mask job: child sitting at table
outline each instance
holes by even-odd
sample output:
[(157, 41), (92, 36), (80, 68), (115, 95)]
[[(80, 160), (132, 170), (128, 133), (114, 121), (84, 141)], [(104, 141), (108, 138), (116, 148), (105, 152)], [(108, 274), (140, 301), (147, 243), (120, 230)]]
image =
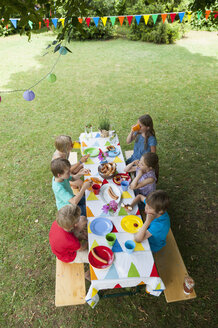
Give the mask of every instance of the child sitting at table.
[(140, 201), (144, 201), (145, 205), (146, 220), (140, 230), (136, 233), (134, 238), (136, 242), (140, 243), (144, 240), (148, 239), (152, 252), (156, 252), (166, 245), (166, 238), (170, 228), (170, 219), (167, 211), (169, 204), (169, 198), (166, 192), (161, 190), (157, 190), (149, 194), (147, 198), (145, 196), (138, 194), (134, 200), (134, 205)]
[(64, 206), (70, 204), (78, 204), (81, 209), (82, 215), (86, 216), (85, 198), (84, 196), (85, 190), (90, 188), (92, 184), (92, 181), (88, 181), (84, 182), (81, 189), (77, 195), (74, 195), (69, 182), (72, 178), (77, 179), (83, 174), (87, 174), (87, 170), (83, 169), (76, 175), (70, 177), (70, 170), (71, 166), (69, 161), (67, 159), (60, 158), (54, 159), (51, 163), (51, 170), (53, 174), (52, 184), (52, 188), (54, 193), (58, 210)]
[(136, 160), (127, 165), (125, 169), (123, 170), (126, 172), (136, 172), (136, 176), (133, 180), (130, 185), (130, 189), (134, 190), (138, 193), (143, 195), (146, 196), (153, 191), (156, 190), (156, 184), (158, 176), (158, 155), (155, 153), (148, 152), (150, 153), (144, 153), (140, 159), (141, 160)]
[[(81, 231), (85, 228), (84, 222), (80, 216), (81, 212), (80, 208), (76, 204), (71, 204), (63, 207), (57, 212), (56, 219), (53, 223), (50, 230), (49, 235), (49, 240), (52, 251), (60, 261), (68, 263), (88, 263), (88, 245), (87, 241), (82, 239), (80, 236)], [(86, 274), (86, 279), (90, 275), (88, 271)]]
[[(72, 149), (73, 145), (72, 140), (70, 136), (62, 135), (59, 136), (55, 138), (55, 146), (56, 150), (53, 155), (52, 160), (59, 158), (69, 159), (70, 152)], [(70, 170), (72, 174), (76, 174), (80, 172), (83, 168), (83, 163), (87, 161), (89, 155), (86, 155), (82, 157), (78, 163), (72, 165)], [(80, 179), (77, 180), (73, 182), (70, 182), (70, 185), (76, 189), (80, 189), (83, 183), (84, 182)]]
[[(150, 152), (156, 152), (156, 148), (157, 142), (155, 135), (155, 132), (153, 126), (153, 122), (151, 116), (147, 114), (140, 117), (139, 118), (137, 123), (137, 127), (135, 126), (132, 126), (131, 130), (126, 140), (127, 144), (129, 144), (133, 141), (135, 140), (134, 148), (134, 152), (132, 156), (128, 159), (127, 158), (126, 164), (128, 164), (134, 161), (135, 160), (140, 160), (141, 156), (145, 153)], [(138, 129), (136, 130), (135, 131), (135, 127)]]

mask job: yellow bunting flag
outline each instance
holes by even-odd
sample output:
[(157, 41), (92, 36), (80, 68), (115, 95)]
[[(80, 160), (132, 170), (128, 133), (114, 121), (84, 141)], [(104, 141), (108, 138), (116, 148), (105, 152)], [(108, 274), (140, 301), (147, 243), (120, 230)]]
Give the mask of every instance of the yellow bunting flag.
[(134, 251), (144, 251), (145, 250), (141, 243), (134, 242), (136, 243), (136, 247), (135, 247)]
[(94, 193), (95, 192), (91, 192), (88, 197), (87, 200), (87, 201), (92, 200), (98, 200), (98, 199)]
[(96, 247), (99, 246), (96, 240), (95, 239), (92, 245), (90, 250), (91, 250)]
[(122, 197), (123, 199), (132, 198), (132, 197), (129, 193), (128, 191), (124, 191), (122, 194)]
[(59, 20), (62, 24), (63, 28), (64, 26), (65, 18), (60, 18)]
[(159, 283), (156, 288), (155, 290), (157, 290), (161, 289), (161, 283)]
[(101, 17), (101, 19), (103, 23), (104, 27), (105, 26), (107, 21), (107, 17)]
[(192, 12), (190, 11), (188, 11), (188, 21), (190, 21), (192, 16)]
[(96, 164), (91, 160), (90, 156), (87, 161), (84, 163), (89, 164)]
[(92, 291), (91, 297), (94, 297), (98, 292), (99, 291), (95, 288), (93, 288)]
[(145, 15), (143, 16), (144, 18), (145, 24), (147, 25), (150, 15)]
[(90, 224), (89, 222), (88, 227), (88, 233), (92, 233), (90, 227), (91, 222)]
[(81, 144), (79, 142), (75, 141), (73, 143), (73, 149), (80, 149), (81, 148)]
[(116, 163), (122, 163), (123, 162), (120, 158), (116, 156), (113, 162)]

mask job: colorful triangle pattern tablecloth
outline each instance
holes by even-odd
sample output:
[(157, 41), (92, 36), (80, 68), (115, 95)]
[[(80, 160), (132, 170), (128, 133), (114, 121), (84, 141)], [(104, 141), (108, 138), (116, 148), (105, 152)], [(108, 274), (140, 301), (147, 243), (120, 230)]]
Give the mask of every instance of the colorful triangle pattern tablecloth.
[[(95, 195), (92, 190), (86, 190), (85, 194), (86, 198), (86, 207), (88, 222), (88, 235), (89, 251), (97, 246), (102, 245), (109, 247), (113, 251), (115, 259), (112, 265), (108, 268), (102, 270), (94, 268), (90, 264), (91, 285), (86, 296), (87, 303), (94, 309), (99, 300), (98, 291), (102, 289), (107, 289), (131, 287), (144, 284), (146, 285), (146, 293), (158, 296), (165, 288), (163, 283), (157, 272), (153, 257), (148, 240), (136, 244), (135, 251), (131, 254), (126, 253), (124, 244), (126, 240), (134, 240), (134, 234), (124, 231), (121, 224), (122, 219), (128, 215), (121, 205), (121, 201), (125, 204), (130, 204), (135, 197), (134, 193), (130, 188), (126, 191), (122, 191), (121, 187), (116, 185), (120, 191), (121, 197), (117, 212), (112, 216), (103, 212), (102, 208), (105, 203), (104, 197), (102, 197), (101, 190), (99, 195)], [(118, 172), (123, 174), (125, 166), (125, 162), (117, 135), (112, 138), (102, 138), (98, 132), (93, 132), (91, 136), (84, 133), (80, 135), (81, 150), (82, 155), (87, 147), (95, 147), (101, 149), (104, 153), (108, 145), (114, 145), (118, 148), (120, 152), (118, 156), (111, 158), (107, 158), (108, 162), (112, 162), (116, 163)], [(99, 217), (108, 218), (113, 224), (112, 232), (116, 233), (116, 240), (113, 246), (109, 246), (104, 236), (100, 236), (93, 233), (90, 228), (91, 221)], [(88, 161), (83, 165), (91, 171), (87, 177), (97, 177), (105, 184), (109, 183), (115, 185), (112, 179), (106, 180), (100, 177), (98, 170), (100, 163), (99, 157), (90, 157)], [(138, 207), (135, 207), (132, 214), (139, 216)]]

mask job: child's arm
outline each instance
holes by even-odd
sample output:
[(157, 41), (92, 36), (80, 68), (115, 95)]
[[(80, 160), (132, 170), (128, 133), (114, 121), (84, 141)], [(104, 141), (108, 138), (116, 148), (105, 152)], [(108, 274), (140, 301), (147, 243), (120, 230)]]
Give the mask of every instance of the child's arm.
[(127, 172), (135, 172), (136, 170), (137, 165), (139, 161), (140, 160), (136, 160), (132, 162), (125, 167), (124, 171)]
[(81, 247), (77, 250), (79, 251), (83, 251), (87, 249), (88, 249), (88, 242), (86, 241), (80, 241)]
[(76, 174), (72, 175), (72, 181), (74, 181), (80, 179), (80, 177), (84, 176), (83, 175), (88, 173), (89, 171), (87, 169), (83, 168)]
[(77, 205), (82, 198), (85, 192), (85, 190), (90, 188), (92, 184), (92, 181), (87, 181), (85, 182), (84, 182), (81, 189), (78, 194), (70, 199), (69, 201), (71, 204), (75, 204)]
[(145, 202), (143, 201), (147, 198), (146, 197), (140, 194), (138, 194), (134, 199), (130, 205), (132, 208), (141, 201), (141, 202)]
[(136, 138), (136, 136), (135, 132), (131, 129), (131, 130), (128, 136), (127, 135), (126, 143), (129, 144)]
[(151, 150), (152, 153), (156, 153), (156, 146), (150, 146)]
[(146, 220), (143, 225), (137, 233), (135, 234), (134, 239), (134, 240), (139, 243), (147, 239), (153, 235), (147, 230), (153, 220), (155, 219), (155, 215), (149, 213), (146, 217)]
[(153, 178), (149, 178), (142, 180), (144, 181), (139, 182), (139, 180), (142, 176), (143, 174), (140, 170), (136, 177), (135, 177), (130, 185), (130, 189), (134, 190), (135, 189), (141, 188), (149, 184), (151, 184), (156, 180)]

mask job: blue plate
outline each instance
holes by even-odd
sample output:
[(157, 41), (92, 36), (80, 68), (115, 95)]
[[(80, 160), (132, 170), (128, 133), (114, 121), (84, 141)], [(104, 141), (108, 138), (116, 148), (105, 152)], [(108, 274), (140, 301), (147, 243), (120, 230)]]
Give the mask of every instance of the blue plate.
[(116, 147), (114, 151), (108, 151), (107, 153), (109, 157), (115, 157), (119, 155), (120, 154), (120, 150), (117, 148)]
[(100, 217), (93, 220), (90, 225), (90, 229), (92, 232), (93, 233), (100, 236), (104, 236), (112, 231), (113, 227), (113, 223), (108, 219), (106, 218)]

